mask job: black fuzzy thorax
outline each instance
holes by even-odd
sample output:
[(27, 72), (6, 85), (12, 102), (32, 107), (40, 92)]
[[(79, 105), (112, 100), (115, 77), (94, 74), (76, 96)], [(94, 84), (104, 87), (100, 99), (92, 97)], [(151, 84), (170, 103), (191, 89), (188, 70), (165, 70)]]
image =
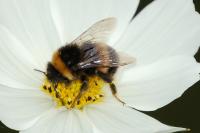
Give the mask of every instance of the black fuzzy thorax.
[(70, 70), (75, 71), (75, 68), (77, 64), (81, 61), (81, 57), (82, 53), (81, 50), (78, 45), (74, 44), (70, 44), (65, 46), (64, 46), (59, 49), (58, 52), (59, 50), (61, 60), (63, 61), (66, 66), (70, 68)]
[(85, 47), (88, 45), (84, 45), (84, 47), (79, 47), (78, 45), (74, 44), (70, 44), (60, 48), (59, 50), (60, 56), (65, 65), (76, 75), (80, 75), (79, 76), (84, 73), (84, 74), (88, 75), (92, 76), (90, 75), (95, 75), (96, 73), (96, 68), (81, 69), (81, 70), (77, 68), (77, 64), (83, 61), (84, 60), (83, 58), (85, 55), (88, 48), (89, 47)]

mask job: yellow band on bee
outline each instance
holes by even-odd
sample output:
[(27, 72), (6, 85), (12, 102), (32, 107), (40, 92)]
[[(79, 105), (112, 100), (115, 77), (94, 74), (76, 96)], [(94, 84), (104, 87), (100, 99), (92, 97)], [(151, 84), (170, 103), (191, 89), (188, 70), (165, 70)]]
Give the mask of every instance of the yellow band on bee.
[(52, 58), (52, 63), (54, 67), (55, 67), (57, 71), (59, 71), (62, 75), (70, 80), (73, 80), (74, 78), (74, 77), (71, 72), (70, 70), (64, 63), (60, 57), (59, 52), (55, 52)]

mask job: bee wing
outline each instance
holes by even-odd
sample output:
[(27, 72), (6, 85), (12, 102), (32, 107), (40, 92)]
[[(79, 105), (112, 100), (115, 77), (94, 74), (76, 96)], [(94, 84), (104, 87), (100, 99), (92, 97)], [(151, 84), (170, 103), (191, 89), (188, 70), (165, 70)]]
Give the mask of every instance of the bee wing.
[[(83, 60), (77, 65), (78, 69), (83, 69), (97, 67), (115, 67), (127, 65), (135, 62), (136, 60), (136, 59), (127, 54), (121, 52), (117, 52), (112, 48), (106, 45), (106, 47), (102, 46), (100, 48), (102, 49), (98, 49), (98, 45), (92, 44), (96, 46), (86, 50), (84, 57), (83, 55)], [(102, 48), (106, 48), (106, 50), (104, 49)]]
[(136, 58), (135, 58), (128, 54), (123, 52), (117, 52), (118, 54), (119, 61), (118, 65), (121, 66), (122, 66), (135, 63), (136, 62)]
[(111, 35), (114, 31), (117, 23), (117, 19), (115, 18), (108, 18), (101, 20), (92, 25), (89, 29), (84, 32), (78, 37), (73, 41), (72, 40), (72, 44), (82, 45), (83, 44), (86, 42), (96, 43), (97, 42), (105, 42), (103, 43), (107, 42)]

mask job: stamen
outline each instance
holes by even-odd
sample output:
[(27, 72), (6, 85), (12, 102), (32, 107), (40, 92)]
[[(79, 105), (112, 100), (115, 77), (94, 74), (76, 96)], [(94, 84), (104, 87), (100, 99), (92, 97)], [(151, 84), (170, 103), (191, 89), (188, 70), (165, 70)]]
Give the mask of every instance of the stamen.
[[(57, 104), (57, 107), (61, 107), (64, 106), (68, 109), (72, 109), (72, 105), (77, 95), (79, 94), (82, 83), (80, 80), (75, 80), (68, 84), (69, 83), (56, 83), (56, 84), (51, 82), (47, 79), (46, 78), (41, 88), (41, 90), (45, 92), (46, 94), (50, 95)], [(80, 99), (76, 101), (74, 106), (73, 108), (81, 109), (85, 106), (89, 104), (96, 104), (103, 101), (104, 94), (102, 89), (105, 84), (105, 83), (103, 80), (96, 76), (92, 76), (94, 77), (89, 77), (88, 86), (88, 88), (86, 92), (82, 95)]]

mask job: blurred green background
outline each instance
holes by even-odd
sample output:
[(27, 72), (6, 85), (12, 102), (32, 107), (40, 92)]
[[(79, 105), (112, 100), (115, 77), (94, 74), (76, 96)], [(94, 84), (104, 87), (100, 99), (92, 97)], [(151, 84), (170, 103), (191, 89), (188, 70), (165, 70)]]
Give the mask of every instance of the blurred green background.
[[(144, 112), (147, 114), (157, 119), (166, 124), (176, 126), (182, 127), (186, 127), (191, 129), (191, 131), (186, 133), (200, 133), (200, 81), (199, 81), (185, 92), (182, 97), (174, 101), (168, 105), (158, 110), (151, 112)], [(154, 0), (141, 0), (140, 4), (138, 8), (137, 13), (138, 13), (146, 6)], [(18, 133), (17, 131), (11, 130), (9, 129), (1, 123), (0, 124), (0, 133)], [(197, 11), (200, 12), (200, 0), (194, 0), (195, 6)], [(200, 50), (196, 53), (195, 57), (198, 62), (200, 62)]]

